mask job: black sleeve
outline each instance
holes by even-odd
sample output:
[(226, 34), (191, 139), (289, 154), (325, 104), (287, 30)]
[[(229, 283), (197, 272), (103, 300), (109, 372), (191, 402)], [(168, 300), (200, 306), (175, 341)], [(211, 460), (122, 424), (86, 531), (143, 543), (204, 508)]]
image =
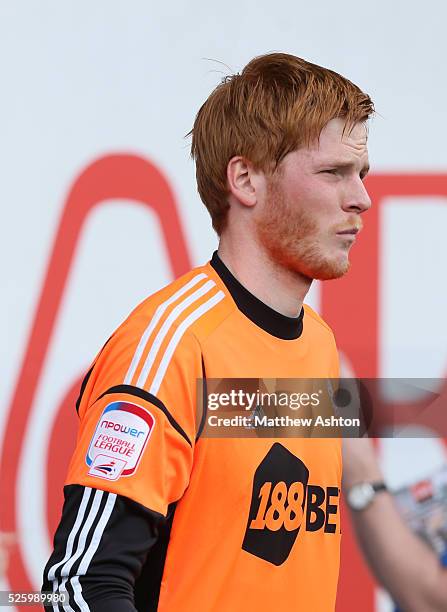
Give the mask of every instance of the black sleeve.
[[(109, 492), (78, 485), (69, 485), (64, 488), (64, 503), (62, 517), (54, 538), (54, 550), (44, 570), (43, 592), (66, 593), (70, 607), (76, 612), (87, 610), (95, 612), (135, 612), (135, 584), (141, 573), (150, 549), (156, 544), (160, 533), (166, 534), (167, 518), (125, 497)], [(145, 592), (145, 610), (156, 609), (158, 601), (158, 585), (151, 585), (152, 592)], [(160, 580), (167, 546), (158, 542), (153, 551), (160, 558), (151, 560), (158, 569)], [(46, 611), (63, 610), (63, 605), (56, 609), (52, 605), (44, 607)]]

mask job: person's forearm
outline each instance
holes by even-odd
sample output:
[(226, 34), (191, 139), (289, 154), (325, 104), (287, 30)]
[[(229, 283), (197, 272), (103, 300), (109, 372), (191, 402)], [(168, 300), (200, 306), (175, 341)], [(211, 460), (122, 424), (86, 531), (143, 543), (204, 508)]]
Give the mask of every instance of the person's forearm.
[[(411, 529), (404, 521), (398, 511), (392, 495), (387, 492), (379, 492), (368, 507), (363, 510), (351, 512), (354, 527), (360, 544), (375, 575), (405, 612), (435, 612), (447, 610), (447, 572), (441, 565), (435, 554)], [(374, 450), (372, 439), (345, 439), (343, 445), (343, 486), (345, 493), (358, 483), (383, 481), (383, 475)]]
[(433, 551), (421, 540), (417, 537), (403, 521), (396, 508), (392, 496), (388, 493), (379, 493), (369, 508), (359, 512), (351, 512), (354, 526), (361, 546), (376, 576), (405, 612), (432, 612), (445, 611), (447, 607), (447, 572), (443, 569)]

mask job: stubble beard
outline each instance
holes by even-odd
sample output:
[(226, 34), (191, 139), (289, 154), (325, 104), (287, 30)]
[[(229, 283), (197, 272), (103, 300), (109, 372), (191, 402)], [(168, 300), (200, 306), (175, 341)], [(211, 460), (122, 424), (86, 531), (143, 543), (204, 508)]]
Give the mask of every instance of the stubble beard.
[(267, 190), (267, 204), (263, 213), (256, 221), (257, 238), (262, 246), (276, 264), (310, 279), (323, 280), (329, 280), (341, 277), (348, 271), (350, 265), (348, 257), (344, 258), (328, 257), (324, 252), (319, 240), (321, 233), (314, 218), (306, 210), (298, 210), (288, 201), (281, 187), (275, 179), (271, 178), (268, 183)]

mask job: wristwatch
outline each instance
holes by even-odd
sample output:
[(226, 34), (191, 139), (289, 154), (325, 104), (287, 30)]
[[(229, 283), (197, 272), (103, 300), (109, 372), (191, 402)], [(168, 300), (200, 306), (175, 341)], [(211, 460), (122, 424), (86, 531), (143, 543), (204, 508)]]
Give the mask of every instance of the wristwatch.
[(347, 492), (346, 499), (349, 507), (355, 511), (360, 511), (366, 509), (371, 504), (375, 497), (379, 492), (388, 490), (384, 482), (364, 482), (353, 485)]

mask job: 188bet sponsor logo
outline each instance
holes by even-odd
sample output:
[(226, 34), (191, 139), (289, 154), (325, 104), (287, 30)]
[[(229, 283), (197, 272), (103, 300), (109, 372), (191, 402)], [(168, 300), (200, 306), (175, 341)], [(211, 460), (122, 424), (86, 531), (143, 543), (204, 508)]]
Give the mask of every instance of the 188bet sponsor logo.
[(151, 413), (140, 406), (129, 402), (116, 401), (109, 404), (104, 410), (100, 417), (88, 449), (86, 457), (86, 462), (89, 467), (89, 475), (111, 480), (115, 480), (121, 476), (128, 476), (135, 472), (155, 424), (155, 420)]
[(279, 443), (274, 443), (254, 474), (251, 503), (242, 549), (275, 565), (280, 565), (286, 561), (301, 531), (312, 532), (322, 531), (328, 534), (339, 533), (339, 488), (335, 486), (322, 487), (318, 485), (309, 483), (309, 471), (304, 462)]

